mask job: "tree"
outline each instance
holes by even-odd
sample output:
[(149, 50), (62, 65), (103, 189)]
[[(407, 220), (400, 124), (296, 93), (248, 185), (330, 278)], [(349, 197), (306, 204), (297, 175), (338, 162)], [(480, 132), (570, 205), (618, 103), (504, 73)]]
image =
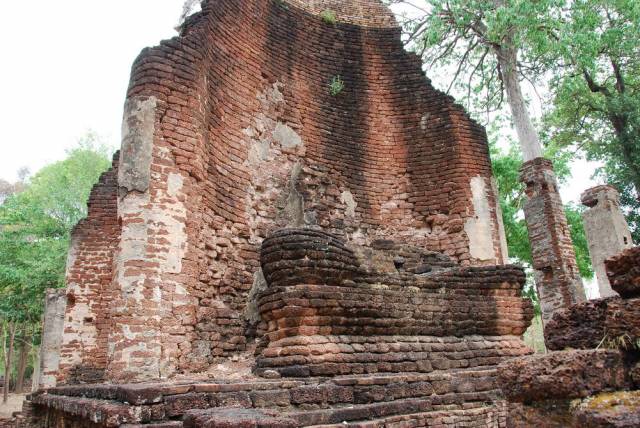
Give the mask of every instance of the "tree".
[[(407, 30), (407, 42), (420, 53), (428, 69), (435, 65), (439, 68), (454, 67), (448, 92), (456, 85), (467, 88), (467, 101), (487, 112), (487, 116), (501, 110), (505, 94), (510, 111), (511, 121), (517, 133), (522, 157), (525, 162), (542, 157), (543, 149), (539, 135), (534, 126), (521, 85), (523, 78), (531, 81), (541, 76), (548, 68), (545, 54), (551, 50), (553, 31), (562, 20), (562, 10), (563, 0), (537, 0), (533, 2), (518, 0), (425, 0), (417, 17), (408, 19), (403, 25)], [(556, 260), (550, 276), (537, 269), (536, 287), (541, 299), (546, 299), (544, 319), (548, 320), (556, 310), (578, 302), (582, 297), (582, 287), (577, 284), (581, 281), (566, 264), (572, 264), (571, 254), (564, 254), (564, 260)], [(540, 216), (533, 210), (526, 213), (525, 219), (529, 236), (542, 222), (544, 227), (558, 234), (565, 234), (566, 218), (562, 218), (561, 206), (555, 206), (559, 199), (550, 194), (541, 196), (546, 209), (561, 211), (559, 216)], [(542, 255), (533, 263), (538, 269), (550, 260)], [(562, 287), (562, 300), (555, 300), (552, 288)], [(543, 249), (547, 240), (541, 239), (531, 242)], [(554, 182), (553, 171), (545, 171), (544, 176)], [(543, 164), (531, 163), (530, 167), (535, 170)], [(529, 254), (544, 254), (544, 251), (533, 251)], [(545, 186), (551, 193), (556, 186)], [(399, 0), (391, 3), (409, 3)]]
[[(531, 248), (527, 231), (527, 227), (522, 214), (522, 208), (524, 201), (524, 186), (519, 179), (519, 172), (522, 162), (522, 158), (516, 145), (512, 142), (507, 150), (500, 149), (495, 142), (495, 135), (490, 128), (492, 166), (499, 190), (499, 201), (503, 215), (503, 219), (510, 258), (531, 268), (532, 262)], [(565, 210), (576, 255), (577, 264), (582, 278), (593, 278), (593, 273), (585, 233), (580, 210), (568, 205)], [(544, 352), (544, 338), (542, 332), (542, 314), (539, 300), (530, 270), (528, 269), (527, 282), (522, 294), (533, 302), (536, 316), (533, 321), (532, 325), (525, 335), (525, 342), (538, 352)], [(546, 150), (545, 155), (550, 158), (554, 159), (554, 168), (558, 175), (560, 182), (567, 179), (570, 175), (569, 163), (572, 158), (571, 153), (566, 150), (561, 150), (549, 145)]]
[[(541, 60), (539, 51), (546, 51), (549, 37), (546, 28), (553, 27), (557, 19), (553, 14), (560, 0), (542, 0), (531, 2), (512, 0), (425, 0), (417, 17), (407, 20), (403, 23), (408, 35), (407, 43), (413, 46), (423, 58), (428, 69), (435, 66), (441, 68), (453, 65), (455, 70), (448, 91), (456, 85), (461, 89), (466, 88), (467, 96), (480, 111), (494, 112), (501, 109), (505, 94), (511, 113), (511, 118), (517, 133), (523, 157), (526, 161), (542, 156), (542, 145), (527, 108), (527, 104), (521, 86), (521, 79), (533, 80), (544, 72), (545, 64)], [(391, 0), (390, 3), (408, 3), (401, 0)]]
[[(16, 336), (21, 340), (36, 340), (31, 332), (36, 331), (42, 315), (44, 295), (47, 288), (63, 287), (66, 256), (68, 250), (70, 233), (74, 225), (87, 214), (87, 202), (92, 186), (98, 181), (99, 177), (111, 164), (107, 148), (97, 146), (95, 136), (89, 135), (75, 148), (68, 152), (66, 159), (45, 167), (28, 180), (23, 191), (9, 196), (0, 207), (0, 319), (6, 332), (3, 344), (5, 351), (5, 384), (8, 388), (12, 366), (13, 347)], [(23, 376), (25, 367), (19, 368), (18, 377)]]
[(0, 179), (0, 205), (10, 196), (23, 190), (25, 186), (25, 182), (28, 175), (28, 169), (22, 168), (18, 171), (19, 181), (12, 183), (2, 179)]
[(548, 61), (554, 63), (551, 85), (554, 108), (545, 118), (546, 123), (553, 132), (552, 138), (559, 144), (583, 150), (589, 159), (603, 162), (598, 174), (621, 191), (621, 204), (627, 207), (627, 212), (636, 240), (640, 240), (640, 43), (640, 3), (634, 0), (573, 0), (562, 24), (553, 30), (553, 36), (557, 41), (550, 52)]

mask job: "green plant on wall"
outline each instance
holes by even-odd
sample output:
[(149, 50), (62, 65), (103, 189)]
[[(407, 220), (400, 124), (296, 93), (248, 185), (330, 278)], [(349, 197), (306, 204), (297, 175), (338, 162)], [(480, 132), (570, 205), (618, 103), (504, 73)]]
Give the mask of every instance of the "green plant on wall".
[(342, 77), (338, 75), (333, 77), (329, 87), (330, 94), (333, 96), (337, 96), (339, 94), (344, 90), (344, 85), (345, 87), (344, 81), (340, 78)]
[(320, 13), (320, 16), (325, 23), (333, 25), (337, 23), (337, 18), (336, 14), (333, 10), (327, 9)]

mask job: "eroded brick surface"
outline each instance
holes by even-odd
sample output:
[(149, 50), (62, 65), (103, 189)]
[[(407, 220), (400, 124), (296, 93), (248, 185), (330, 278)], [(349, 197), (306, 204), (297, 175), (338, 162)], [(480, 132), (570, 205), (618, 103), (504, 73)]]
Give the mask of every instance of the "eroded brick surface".
[(500, 366), (498, 371), (500, 379), (501, 388), (511, 401), (520, 402), (530, 402), (559, 399), (585, 398), (595, 393), (625, 389), (631, 385), (628, 365), (622, 352), (614, 350), (577, 350), (573, 351), (552, 352), (548, 354), (523, 357), (507, 361)]
[(640, 297), (640, 247), (633, 247), (605, 261), (606, 270), (612, 288), (624, 298)]
[(540, 300), (543, 322), (548, 323), (556, 311), (564, 309), (585, 300), (585, 293), (577, 265), (574, 249), (564, 211), (551, 161), (543, 158), (536, 158), (523, 164), (520, 173), (520, 179), (525, 184), (527, 198), (524, 207), (528, 233), (531, 244), (532, 256), (536, 287)]
[[(120, 235), (120, 228), (117, 217), (117, 179), (119, 154), (115, 155), (112, 168), (101, 176), (99, 183), (92, 190), (88, 204), (88, 217), (80, 222), (74, 229), (71, 236), (71, 248), (68, 256), (66, 278), (66, 306), (59, 357), (57, 379), (68, 383), (87, 382), (91, 383), (103, 380), (107, 362), (107, 341), (111, 326), (110, 312), (115, 294), (112, 288), (113, 266), (113, 257)], [(55, 358), (52, 354), (47, 358)]]
[(577, 304), (567, 309), (556, 312), (553, 318), (545, 327), (545, 336), (547, 347), (551, 350), (577, 349), (612, 348), (632, 349), (637, 347), (637, 342), (640, 338), (640, 299), (622, 299), (618, 297), (593, 300)]

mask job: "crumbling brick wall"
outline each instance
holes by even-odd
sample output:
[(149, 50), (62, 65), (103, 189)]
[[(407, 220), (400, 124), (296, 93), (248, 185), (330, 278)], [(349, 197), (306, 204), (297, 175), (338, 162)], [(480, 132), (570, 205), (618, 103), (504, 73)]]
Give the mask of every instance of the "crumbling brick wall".
[[(143, 51), (133, 66), (124, 117), (122, 155), (118, 173), (118, 219), (122, 228), (114, 256), (108, 348), (108, 378), (121, 381), (164, 377), (208, 369), (214, 361), (244, 351), (256, 327), (247, 312), (249, 296), (255, 296), (263, 284), (257, 255), (261, 241), (273, 230), (291, 225), (324, 229), (362, 247), (388, 237), (443, 254), (464, 265), (502, 264), (506, 255), (485, 133), (453, 100), (433, 88), (422, 72), (420, 58), (404, 51), (393, 15), (376, 0), (325, 1), (205, 0), (201, 12), (186, 19), (179, 37)], [(325, 23), (316, 13), (334, 8), (338, 23)], [(340, 93), (332, 95), (328, 85), (338, 77), (345, 85)]]
[(59, 365), (58, 380), (70, 383), (99, 381), (103, 379), (107, 361), (107, 341), (110, 323), (110, 309), (113, 295), (111, 291), (113, 254), (119, 238), (119, 229), (116, 213), (118, 153), (114, 157), (112, 168), (101, 176), (99, 182), (92, 190), (88, 204), (88, 216), (75, 227), (71, 236), (71, 246), (67, 262), (66, 282), (67, 286), (66, 306)]

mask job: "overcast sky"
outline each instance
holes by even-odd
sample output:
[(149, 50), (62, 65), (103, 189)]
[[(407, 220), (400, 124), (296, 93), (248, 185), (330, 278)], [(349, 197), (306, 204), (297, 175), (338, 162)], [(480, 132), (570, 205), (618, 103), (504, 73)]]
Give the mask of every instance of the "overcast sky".
[[(0, 71), (0, 143), (2, 150), (0, 157), (0, 177), (14, 182), (18, 168), (25, 166), (34, 172), (46, 164), (64, 158), (65, 150), (74, 146), (80, 137), (90, 130), (97, 132), (110, 146), (119, 147), (122, 110), (132, 62), (143, 47), (155, 45), (161, 40), (175, 36), (174, 28), (182, 11), (183, 0), (0, 0), (0, 38), (4, 41)], [(589, 177), (593, 172), (593, 166), (579, 161), (574, 167), (574, 179), (562, 189), (564, 200), (577, 201), (579, 194), (590, 185)]]
[(0, 143), (2, 150), (0, 157), (0, 178), (15, 180), (17, 169), (25, 165), (33, 172), (50, 162), (63, 158), (67, 149), (75, 145), (79, 138), (91, 129), (103, 136), (107, 143), (115, 147), (119, 145), (122, 111), (131, 65), (140, 50), (176, 34), (174, 30), (182, 9), (183, 0), (0, 0), (0, 38), (3, 42), (0, 72)]

